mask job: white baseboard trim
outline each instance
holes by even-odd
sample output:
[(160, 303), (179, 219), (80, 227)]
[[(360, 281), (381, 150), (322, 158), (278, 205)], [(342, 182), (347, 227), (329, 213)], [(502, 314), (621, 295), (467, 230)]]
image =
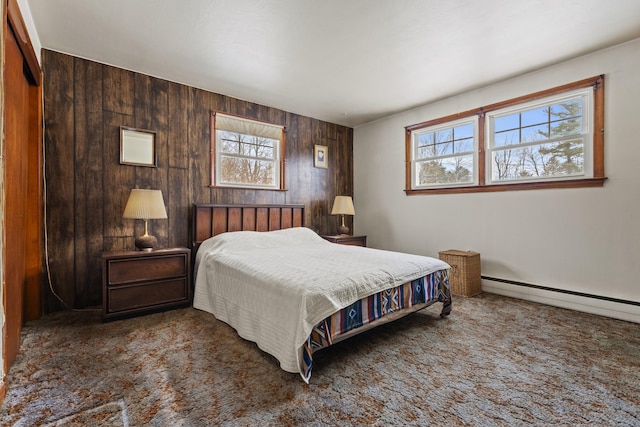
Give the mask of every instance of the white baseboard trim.
[(551, 290), (535, 288), (513, 284), (495, 281), (483, 278), (482, 281), (482, 290), (486, 292), (540, 303), (603, 316), (631, 322), (640, 323), (640, 306), (579, 295), (575, 295)]

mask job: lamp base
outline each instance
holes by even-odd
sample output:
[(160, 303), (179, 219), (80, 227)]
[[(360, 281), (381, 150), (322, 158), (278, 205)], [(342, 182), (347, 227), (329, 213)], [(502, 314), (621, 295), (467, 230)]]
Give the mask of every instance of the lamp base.
[(350, 230), (349, 227), (348, 227), (344, 225), (341, 225), (337, 227), (338, 234), (344, 235), (348, 235)]
[(152, 251), (157, 244), (157, 240), (155, 236), (149, 235), (149, 234), (140, 236), (135, 239), (135, 245), (138, 250), (143, 251)]

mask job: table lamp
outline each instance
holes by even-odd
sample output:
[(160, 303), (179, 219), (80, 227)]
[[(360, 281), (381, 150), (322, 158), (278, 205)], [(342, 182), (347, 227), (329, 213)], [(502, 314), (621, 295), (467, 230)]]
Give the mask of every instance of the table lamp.
[(344, 215), (355, 215), (354, 205), (351, 196), (336, 196), (334, 202), (331, 214), (334, 215), (338, 214), (341, 215), (341, 224), (338, 228), (338, 234), (349, 234), (349, 228), (345, 224)]
[(136, 189), (132, 189), (124, 211), (123, 218), (140, 219), (144, 220), (144, 235), (136, 237), (135, 242), (135, 246), (142, 251), (152, 251), (157, 244), (157, 238), (148, 234), (148, 219), (166, 219), (167, 215), (161, 190)]

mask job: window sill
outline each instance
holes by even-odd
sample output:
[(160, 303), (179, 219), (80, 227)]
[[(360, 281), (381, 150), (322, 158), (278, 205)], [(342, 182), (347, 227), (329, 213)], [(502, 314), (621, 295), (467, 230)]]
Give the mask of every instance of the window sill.
[(224, 189), (248, 190), (272, 191), (279, 192), (284, 192), (289, 191), (285, 188), (274, 188), (252, 187), (232, 186), (216, 185), (209, 185), (209, 188)]
[(607, 177), (589, 178), (573, 180), (545, 182), (533, 182), (506, 184), (484, 185), (456, 187), (425, 189), (414, 190), (406, 189), (405, 191), (406, 195), (449, 194), (488, 192), (517, 191), (524, 190), (547, 189), (570, 188), (602, 187)]

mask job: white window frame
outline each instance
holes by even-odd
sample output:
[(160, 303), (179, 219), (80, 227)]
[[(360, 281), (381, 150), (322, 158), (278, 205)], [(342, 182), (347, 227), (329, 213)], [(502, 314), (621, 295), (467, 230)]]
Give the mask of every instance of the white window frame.
[[(411, 189), (422, 189), (476, 185), (478, 184), (478, 140), (479, 124), (477, 115), (471, 116), (426, 127), (411, 132), (412, 145), (411, 150)], [(436, 132), (461, 126), (462, 125), (473, 124), (473, 150), (470, 151), (439, 156), (418, 158), (418, 141), (419, 137), (425, 134)], [(446, 183), (436, 183), (420, 185), (418, 181), (419, 177), (418, 163), (428, 160), (435, 160), (458, 157), (462, 155), (471, 155), (473, 159), (472, 182)]]
[[(537, 182), (571, 180), (589, 178), (593, 177), (593, 131), (592, 119), (594, 98), (593, 89), (589, 87), (547, 97), (533, 101), (515, 105), (486, 113), (485, 139), (486, 143), (486, 155), (485, 159), (486, 185), (497, 185), (524, 182)], [(495, 119), (513, 114), (520, 113), (569, 100), (582, 97), (582, 132), (569, 137), (563, 137), (505, 146), (495, 147), (494, 128)], [(493, 153), (500, 151), (540, 145), (547, 143), (579, 138), (583, 140), (583, 173), (569, 175), (533, 176), (508, 179), (494, 180), (493, 175), (495, 164), (493, 160)]]
[[(212, 148), (211, 165), (211, 185), (215, 187), (222, 187), (277, 190), (283, 190), (284, 180), (284, 160), (285, 131), (284, 127), (242, 117), (225, 114), (217, 112), (212, 112), (211, 141)], [(233, 182), (224, 180), (222, 174), (222, 161), (224, 157), (229, 158), (245, 159), (273, 163), (273, 177), (272, 184), (267, 185), (248, 182)], [(268, 158), (223, 152), (221, 133), (226, 132), (248, 136), (254, 138), (267, 138), (274, 141), (273, 152), (273, 158)]]

